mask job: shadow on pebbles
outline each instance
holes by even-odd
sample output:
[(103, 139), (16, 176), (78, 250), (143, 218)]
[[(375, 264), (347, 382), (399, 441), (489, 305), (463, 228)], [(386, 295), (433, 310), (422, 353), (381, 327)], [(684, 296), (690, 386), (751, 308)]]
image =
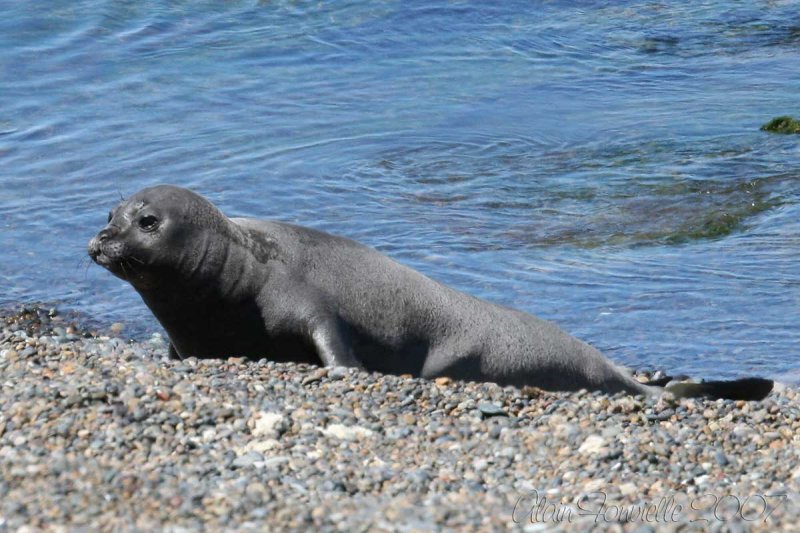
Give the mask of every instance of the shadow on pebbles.
[(441, 379), (433, 381), (339, 369), (236, 359), (168, 361), (162, 337), (132, 344), (121, 339), (119, 324), (105, 335), (89, 332), (56, 311), (33, 307), (3, 313), (0, 352), (0, 531), (150, 530), (313, 531), (553, 531), (699, 531), (794, 530), (800, 516), (800, 422), (797, 390), (781, 386), (762, 402), (651, 399), (591, 393), (555, 393)]

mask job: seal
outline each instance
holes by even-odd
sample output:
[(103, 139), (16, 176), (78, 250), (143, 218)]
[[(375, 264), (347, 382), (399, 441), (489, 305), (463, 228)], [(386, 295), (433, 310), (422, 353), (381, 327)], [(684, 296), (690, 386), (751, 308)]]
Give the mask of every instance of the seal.
[[(661, 388), (640, 383), (594, 348), (566, 333), (551, 322), (456, 291), (355, 241), (292, 224), (248, 218), (228, 218), (206, 199), (188, 189), (162, 184), (138, 192), (109, 213), (108, 223), (88, 244), (90, 258), (133, 286), (169, 335), (171, 356), (203, 358), (233, 356), (354, 367), (381, 372), (434, 378), (444, 376), (462, 380), (495, 382), (503, 385), (532, 386), (555, 391), (596, 390), (650, 395)], [(712, 385), (684, 383), (681, 395), (715, 395)], [(743, 388), (727, 383), (727, 396), (744, 395)], [(748, 387), (763, 391), (771, 381), (757, 379)]]

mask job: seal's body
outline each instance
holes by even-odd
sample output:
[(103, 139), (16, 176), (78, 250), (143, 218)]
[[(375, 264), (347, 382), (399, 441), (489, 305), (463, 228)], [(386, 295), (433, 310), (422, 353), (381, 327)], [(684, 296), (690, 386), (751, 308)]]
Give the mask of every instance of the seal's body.
[(584, 389), (647, 394), (655, 389), (639, 383), (587, 344), (572, 337), (553, 324), (522, 312), (486, 302), (449, 288), (357, 242), (300, 226), (245, 218), (228, 218), (204, 198), (186, 189), (164, 185), (146, 189), (119, 205), (109, 216), (109, 224), (89, 243), (89, 253), (96, 262), (132, 284), (169, 334), (172, 353), (179, 356), (215, 357), (234, 356), (360, 367), (369, 370), (426, 377), (450, 376), (457, 379), (537, 386), (551, 391)]

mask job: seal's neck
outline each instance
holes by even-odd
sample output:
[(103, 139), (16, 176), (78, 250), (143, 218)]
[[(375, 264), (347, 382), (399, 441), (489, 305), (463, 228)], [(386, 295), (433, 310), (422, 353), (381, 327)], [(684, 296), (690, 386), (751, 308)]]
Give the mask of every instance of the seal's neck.
[(195, 338), (205, 331), (227, 321), (238, 324), (248, 320), (259, 320), (258, 313), (253, 316), (253, 309), (257, 309), (255, 299), (268, 280), (270, 268), (263, 262), (254, 258), (254, 253), (248, 243), (246, 234), (231, 222), (230, 233), (224, 235), (217, 231), (206, 230), (186, 233), (180, 247), (182, 254), (167, 275), (163, 276), (157, 288), (136, 288), (140, 295), (170, 336), (173, 342), (185, 342), (187, 338)]
[(222, 299), (226, 301), (236, 301), (248, 295), (257, 294), (267, 281), (267, 271), (266, 264), (271, 258), (270, 251), (261, 242), (226, 218), (225, 224), (217, 227), (214, 231), (198, 231), (182, 258), (177, 272), (178, 282), (199, 296)]
[(275, 247), (268, 238), (250, 233), (220, 214), (212, 224), (189, 225), (167, 245), (170, 249), (169, 260), (162, 263), (151, 278), (157, 279), (157, 285), (139, 286), (133, 281), (134, 286), (146, 301), (157, 301), (161, 306), (170, 302), (191, 302), (195, 305), (218, 305), (222, 302), (238, 302), (259, 293), (267, 281), (270, 271), (268, 264), (275, 256)]

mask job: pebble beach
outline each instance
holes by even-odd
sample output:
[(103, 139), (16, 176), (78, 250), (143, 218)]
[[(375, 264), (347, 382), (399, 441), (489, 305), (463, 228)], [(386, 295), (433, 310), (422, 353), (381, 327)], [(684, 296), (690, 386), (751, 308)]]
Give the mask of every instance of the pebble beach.
[(443, 379), (433, 381), (350, 370), (237, 359), (168, 361), (166, 341), (157, 334), (145, 341), (129, 342), (120, 323), (107, 330), (92, 328), (86, 320), (45, 307), (28, 306), (2, 312), (0, 343), (0, 531), (499, 531), (795, 531), (800, 519), (800, 398), (795, 388), (780, 386), (761, 402), (637, 397), (583, 392), (557, 393)]

